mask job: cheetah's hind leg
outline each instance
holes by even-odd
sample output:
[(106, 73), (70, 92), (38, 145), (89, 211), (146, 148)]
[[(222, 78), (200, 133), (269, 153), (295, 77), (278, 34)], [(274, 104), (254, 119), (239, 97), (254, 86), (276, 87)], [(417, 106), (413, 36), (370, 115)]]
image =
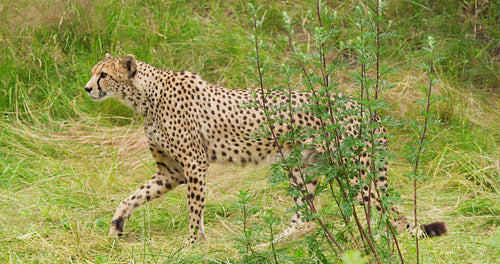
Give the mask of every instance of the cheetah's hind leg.
[[(297, 167), (293, 169), (290, 178), (290, 183), (293, 188), (298, 188), (304, 195), (301, 197), (294, 196), (293, 199), (296, 205), (300, 207), (304, 205), (308, 202), (313, 202), (314, 194), (318, 183), (318, 179), (306, 180), (304, 173), (305, 169)], [(273, 239), (273, 244), (290, 241), (294, 240), (302, 236), (312, 232), (316, 229), (316, 223), (311, 221), (307, 221), (303, 215), (299, 212), (296, 212), (293, 216), (290, 225), (283, 232)], [(270, 245), (270, 243), (260, 244), (259, 247), (266, 247)], [(304, 185), (304, 181), (308, 182)]]

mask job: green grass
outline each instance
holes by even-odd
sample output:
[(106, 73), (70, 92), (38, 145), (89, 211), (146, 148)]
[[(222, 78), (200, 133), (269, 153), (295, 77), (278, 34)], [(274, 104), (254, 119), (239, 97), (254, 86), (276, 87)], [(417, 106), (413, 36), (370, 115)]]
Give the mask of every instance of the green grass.
[[(241, 210), (235, 202), (239, 189), (246, 189), (253, 194), (252, 205), (256, 207), (248, 219), (250, 226), (261, 227), (262, 217), (272, 210), (280, 222), (277, 229), (284, 230), (291, 216), (285, 185), (271, 186), (266, 179), (267, 167), (212, 166), (209, 171), (208, 198), (205, 222), (208, 239), (190, 249), (183, 247), (188, 235), (185, 187), (181, 187), (137, 210), (127, 225), (125, 238), (119, 241), (107, 238), (109, 222), (117, 204), (150, 177), (156, 168), (146, 148), (140, 117), (116, 102), (110, 101), (97, 104), (88, 99), (83, 88), (89, 77), (91, 67), (109, 52), (113, 55), (135, 54), (138, 59), (160, 67), (197, 72), (210, 82), (232, 88), (255, 87), (246, 59), (251, 53), (249, 15), (246, 1), (206, 1), (201, 3), (185, 1), (0, 1), (0, 263), (122, 263), (139, 262), (162, 263), (237, 263), (244, 262), (234, 242), (241, 232)], [(458, 1), (441, 0), (429, 6), (405, 1), (392, 1), (387, 15), (393, 22), (393, 30), (398, 36), (386, 42), (386, 63), (396, 68), (387, 78), (396, 86), (382, 94), (392, 107), (391, 115), (400, 119), (419, 116), (415, 101), (422, 95), (415, 85), (426, 85), (427, 76), (416, 66), (424, 60), (421, 50), (426, 35), (434, 35), (439, 44), (438, 53), (446, 57), (436, 66), (441, 80), (436, 86), (437, 93), (446, 98), (431, 108), (444, 122), (428, 132), (432, 143), (422, 158), (424, 171), (432, 177), (418, 186), (420, 222), (447, 221), (450, 231), (445, 237), (420, 240), (421, 263), (494, 263), (499, 258), (500, 226), (500, 154), (499, 45), (498, 5), (494, 2)], [(296, 19), (293, 25), (298, 35), (296, 40), (307, 44), (308, 34), (301, 30), (303, 21), (310, 23), (308, 1), (289, 2), (259, 2), (267, 12), (264, 32), (275, 45), (272, 50), (273, 62), (278, 65), (290, 57), (282, 43), (281, 11), (285, 10)], [(411, 215), (412, 182), (403, 175), (411, 170), (403, 155), (403, 143), (408, 142), (413, 133), (403, 128), (392, 128), (390, 147), (394, 154), (389, 171), (390, 183), (401, 195), (403, 210)], [(322, 257), (308, 246), (310, 237), (306, 236), (292, 243), (278, 245), (279, 263), (316, 262)], [(357, 1), (333, 1), (329, 3), (342, 17), (338, 25), (344, 38), (331, 41), (335, 45), (356, 35), (349, 23), (349, 13), (353, 11)], [(416, 250), (413, 239), (402, 237), (400, 243), (404, 255), (411, 264)], [(339, 262), (318, 234), (319, 247), (330, 262)], [(269, 252), (265, 250), (251, 260), (255, 263), (273, 261)], [(344, 73), (339, 75), (346, 92), (353, 91), (353, 84)], [(333, 203), (325, 197), (319, 197), (318, 204)], [(333, 216), (327, 223), (332, 226), (341, 222)], [(358, 69), (356, 63), (350, 63), (349, 72)]]

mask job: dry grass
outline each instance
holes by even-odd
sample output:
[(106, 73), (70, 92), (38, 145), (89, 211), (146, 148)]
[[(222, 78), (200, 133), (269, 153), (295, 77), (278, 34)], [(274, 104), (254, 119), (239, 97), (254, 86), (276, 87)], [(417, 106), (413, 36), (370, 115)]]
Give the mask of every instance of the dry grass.
[[(184, 247), (188, 232), (185, 193), (185, 187), (180, 187), (159, 199), (139, 208), (133, 215), (126, 228), (126, 236), (118, 241), (106, 237), (109, 220), (116, 205), (151, 176), (154, 171), (154, 165), (145, 146), (144, 135), (138, 122), (125, 127), (90, 126), (78, 122), (73, 125), (67, 125), (58, 133), (42, 133), (30, 130), (31, 140), (65, 149), (71, 158), (62, 160), (48, 157), (40, 179), (5, 193), (0, 197), (0, 207), (4, 208), (0, 219), (1, 243), (9, 248), (2, 259), (8, 261), (42, 260), (46, 262), (65, 262), (69, 259), (75, 262), (127, 262), (144, 261), (149, 262), (182, 260), (207, 262), (239, 259), (239, 254), (235, 246), (235, 239), (241, 231), (241, 210), (235, 205), (236, 193), (242, 188), (247, 189), (256, 196), (251, 204), (259, 208), (249, 216), (248, 221), (251, 226), (258, 226), (264, 213), (270, 209), (281, 218), (280, 230), (288, 225), (290, 214), (285, 213), (291, 204), (284, 191), (285, 186), (270, 187), (266, 178), (267, 166), (250, 166), (242, 168), (229, 165), (211, 165), (208, 175), (207, 204), (205, 222), (208, 238), (189, 250)], [(457, 260), (456, 251), (480, 249), (487, 255), (493, 254), (487, 247), (473, 246), (469, 243), (483, 243), (485, 237), (494, 237), (496, 228), (492, 228), (491, 221), (495, 221), (490, 212), (484, 215), (468, 214), (469, 208), (463, 204), (479, 195), (494, 198), (488, 188), (478, 194), (477, 187), (465, 178), (472, 174), (454, 175), (456, 170), (443, 162), (443, 157), (449, 156), (446, 150), (429, 167), (434, 169), (435, 178), (419, 186), (419, 217), (422, 222), (447, 221), (451, 231), (446, 237), (421, 241), (425, 253), (424, 260), (445, 263), (447, 258)], [(408, 202), (403, 207), (404, 211), (410, 212), (411, 190), (405, 178), (399, 176), (408, 168), (397, 161), (390, 169), (391, 185), (401, 190), (403, 201)], [(401, 238), (404, 254), (414, 254), (411, 239)], [(491, 170), (492, 175), (498, 172), (498, 160), (491, 160), (496, 168), (478, 168), (474, 171)], [(281, 246), (291, 249), (299, 246), (301, 239), (294, 243)], [(332, 202), (324, 197), (319, 197), (319, 204)], [(467, 243), (452, 243), (466, 239)], [(440, 252), (436, 247), (448, 248)], [(100, 124), (98, 118), (91, 123)], [(478, 261), (485, 258), (477, 256)], [(333, 218), (328, 221), (337, 221)]]
[[(47, 156), (45, 171), (47, 175), (4, 193), (0, 199), (0, 206), (8, 209), (2, 215), (0, 224), (3, 234), (0, 241), (5, 245), (9, 245), (10, 252), (3, 256), (14, 260), (43, 259), (47, 261), (59, 261), (70, 257), (80, 261), (91, 261), (103, 254), (120, 262), (138, 258), (135, 252), (143, 252), (146, 245), (149, 250), (165, 252), (181, 248), (183, 252), (188, 230), (185, 226), (187, 222), (186, 187), (180, 187), (161, 198), (142, 207), (135, 212), (127, 227), (127, 234), (119, 243), (106, 237), (109, 220), (116, 206), (154, 173), (154, 164), (146, 147), (143, 129), (133, 121), (130, 126), (109, 128), (96, 125), (90, 126), (80, 123), (64, 127), (62, 133), (42, 133), (30, 129), (29, 138), (39, 144), (54, 146), (65, 149), (70, 158), (61, 160)], [(235, 193), (242, 188), (247, 188), (258, 197), (257, 203), (263, 208), (273, 207), (283, 215), (290, 203), (285, 201), (283, 190), (279, 196), (269, 188), (265, 175), (266, 168), (249, 166), (245, 168), (222, 165), (210, 166), (207, 190), (208, 203), (205, 219), (208, 239), (197, 246), (196, 252), (214, 257), (238, 256), (233, 246), (234, 238), (241, 228), (237, 220), (240, 213), (235, 206)], [(257, 223), (261, 209), (248, 219), (253, 223)], [(29, 137), (27, 127), (21, 135)], [(94, 120), (98, 125), (100, 120)]]

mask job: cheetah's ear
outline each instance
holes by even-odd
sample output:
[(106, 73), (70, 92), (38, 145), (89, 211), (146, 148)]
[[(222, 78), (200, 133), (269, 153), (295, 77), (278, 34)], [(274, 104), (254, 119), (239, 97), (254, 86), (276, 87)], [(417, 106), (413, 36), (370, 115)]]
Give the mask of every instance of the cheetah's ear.
[(105, 54), (105, 59), (109, 59), (114, 58), (108, 53)]
[(137, 68), (136, 65), (136, 63), (134, 55), (128, 54), (127, 54), (120, 59), (121, 64), (129, 71), (129, 78), (133, 78), (135, 76)]

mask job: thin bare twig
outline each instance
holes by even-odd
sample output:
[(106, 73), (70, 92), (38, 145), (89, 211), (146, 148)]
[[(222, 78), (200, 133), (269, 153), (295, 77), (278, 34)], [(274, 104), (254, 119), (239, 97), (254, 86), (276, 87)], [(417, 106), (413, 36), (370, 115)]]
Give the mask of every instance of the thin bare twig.
[[(417, 177), (419, 161), (424, 145), (425, 137), (428, 125), (429, 115), (431, 101), (432, 87), (433, 63), (433, 59), (432, 55), (430, 59), (429, 76), (429, 81), (427, 95), (426, 110), (425, 108), (426, 113), (424, 121), (424, 127), (419, 142), (419, 146), (415, 162), (413, 173), (414, 175), (413, 188), (414, 216), (415, 226), (418, 226), (417, 207)], [(415, 237), (416, 241), (417, 264), (419, 263), (419, 242), (417, 234)], [(432, 49), (431, 51), (432, 54)]]

